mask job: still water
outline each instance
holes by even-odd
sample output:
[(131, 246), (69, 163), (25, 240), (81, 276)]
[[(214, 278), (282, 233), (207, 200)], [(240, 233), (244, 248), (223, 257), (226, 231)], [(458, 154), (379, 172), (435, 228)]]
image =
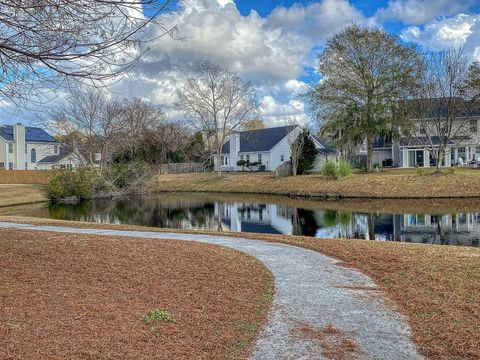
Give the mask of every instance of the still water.
[(276, 196), (183, 193), (181, 194), (159, 194), (141, 198), (85, 202), (77, 205), (48, 205), (25, 207), (9, 212), (24, 215), (56, 219), (88, 221), (101, 223), (130, 224), (159, 227), (186, 229), (203, 229), (227, 231), (302, 235), (314, 237), (364, 239), (470, 246), (480, 247), (480, 200), (402, 200), (376, 201), (369, 200), (315, 201)]

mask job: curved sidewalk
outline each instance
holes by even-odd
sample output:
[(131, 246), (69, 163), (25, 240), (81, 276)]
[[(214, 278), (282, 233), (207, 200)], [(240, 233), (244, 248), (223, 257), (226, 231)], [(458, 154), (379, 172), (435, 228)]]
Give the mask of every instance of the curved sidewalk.
[(190, 234), (113, 230), (87, 229), (51, 226), (40, 226), (0, 222), (0, 228), (11, 228), (35, 231), (48, 231), (66, 233), (136, 237), (182, 241), (193, 241), (221, 245), (247, 253), (262, 261), (273, 274), (275, 281), (275, 294), (272, 308), (265, 328), (261, 331), (252, 351), (251, 359), (323, 359), (326, 351), (341, 351), (342, 342), (335, 338), (330, 339), (320, 332), (331, 324), (344, 339), (353, 340), (358, 344), (358, 350), (349, 356), (361, 359), (422, 359), (410, 337), (410, 330), (404, 317), (388, 306), (370, 278), (356, 270), (339, 266), (338, 261), (316, 252), (293, 246), (262, 241), (220, 236)]

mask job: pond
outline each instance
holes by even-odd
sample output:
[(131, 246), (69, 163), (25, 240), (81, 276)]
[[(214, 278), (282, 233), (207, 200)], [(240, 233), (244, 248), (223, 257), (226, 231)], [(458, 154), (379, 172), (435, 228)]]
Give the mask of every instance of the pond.
[(362, 200), (316, 201), (278, 196), (190, 193), (178, 193), (176, 194), (159, 194), (135, 199), (105, 200), (86, 202), (76, 205), (35, 205), (13, 209), (3, 209), (0, 213), (5, 213), (47, 218), (118, 224), (132, 224), (164, 228), (220, 230), (224, 231), (303, 235), (313, 237), (363, 239), (468, 246), (480, 247), (480, 200)]

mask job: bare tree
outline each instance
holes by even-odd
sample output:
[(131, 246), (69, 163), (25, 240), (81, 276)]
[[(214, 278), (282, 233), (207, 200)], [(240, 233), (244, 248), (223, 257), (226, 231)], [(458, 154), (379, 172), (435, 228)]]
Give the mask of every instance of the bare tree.
[(157, 0), (33, 0), (22, 1), (1, 1), (0, 7), (0, 99), (16, 106), (24, 105), (33, 98), (38, 97), (46, 90), (52, 91), (75, 82), (92, 85), (114, 78), (130, 68), (148, 48), (146, 44), (157, 37), (167, 34), (173, 34), (173, 29), (166, 29), (159, 20), (171, 1)]
[(198, 73), (194, 76), (187, 78), (184, 84), (177, 92), (177, 99), (176, 108), (185, 113), (193, 126), (205, 133), (207, 142), (215, 154), (218, 174), (221, 177), (221, 155), (223, 144), (243, 123), (249, 119), (256, 108), (256, 100), (254, 88), (250, 82), (243, 81), (238, 74), (229, 71), (216, 64), (207, 61), (201, 65)]
[(294, 117), (283, 116), (283, 121), (285, 125), (286, 136), (290, 150), (291, 156), (290, 161), (292, 169), (292, 175), (296, 176), (298, 172), (299, 161), (301, 157), (304, 145), (304, 138), (299, 136), (302, 130), (300, 126)]
[(263, 120), (260, 118), (255, 118), (244, 122), (244, 124), (242, 126), (242, 130), (258, 130), (263, 129), (265, 128), (265, 124)]
[[(71, 91), (65, 103), (51, 111), (47, 118), (41, 120), (42, 124), (50, 129), (53, 133), (71, 141), (71, 147), (76, 148), (86, 160), (87, 165), (91, 166), (98, 162), (102, 166), (109, 162), (114, 154), (129, 152), (129, 158), (133, 158), (136, 149), (146, 136), (158, 128), (165, 121), (165, 115), (159, 107), (139, 99), (125, 100), (120, 101), (108, 99), (102, 91), (94, 88), (78, 89)], [(100, 159), (96, 159), (97, 152), (101, 155)]]
[(123, 145), (130, 153), (133, 156), (137, 146), (142, 142), (142, 140), (150, 131), (155, 129), (166, 121), (166, 115), (161, 109), (161, 108), (146, 101), (136, 98), (132, 100), (125, 99), (121, 107), (121, 129), (123, 133)]
[(450, 155), (450, 149), (456, 148), (462, 144), (467, 144), (471, 137), (476, 135), (478, 125), (471, 123), (473, 114), (478, 111), (480, 102), (480, 87), (475, 85), (475, 75), (478, 70), (478, 64), (468, 65), (468, 60), (461, 49), (457, 50), (453, 49), (444, 52), (425, 55), (426, 68), (421, 79), (421, 83), (415, 94), (415, 99), (409, 102), (409, 109), (414, 122), (418, 125), (417, 130), (419, 134), (415, 138), (418, 143), (428, 149), (430, 155), (435, 162), (436, 172), (441, 171), (443, 157)]

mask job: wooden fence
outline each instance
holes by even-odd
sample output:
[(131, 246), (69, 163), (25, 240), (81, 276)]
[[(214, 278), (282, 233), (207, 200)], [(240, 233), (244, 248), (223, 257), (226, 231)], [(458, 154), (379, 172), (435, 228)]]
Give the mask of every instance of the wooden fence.
[(286, 177), (292, 175), (292, 167), (290, 163), (291, 162), (284, 162), (276, 168), (276, 176), (277, 178), (282, 177)]
[(45, 170), (0, 170), (0, 184), (48, 184), (48, 181), (53, 171)]
[(202, 163), (172, 163), (168, 164), (163, 164), (155, 166), (155, 170), (157, 174), (171, 174), (192, 173), (196, 173), (205, 172), (212, 169), (206, 169)]

